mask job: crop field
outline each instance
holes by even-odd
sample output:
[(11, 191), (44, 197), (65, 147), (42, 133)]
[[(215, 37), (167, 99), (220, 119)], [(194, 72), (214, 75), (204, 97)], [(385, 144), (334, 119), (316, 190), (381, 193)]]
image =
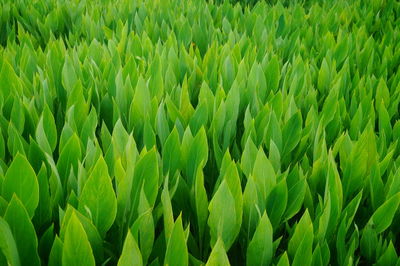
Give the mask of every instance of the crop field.
[(347, 1), (309, 0), (239, 1), (207, 0), (0, 0), (0, 265), (22, 266), (159, 265), (279, 265), (365, 265), (400, 266), (400, 235), (400, 2), (395, 0)]

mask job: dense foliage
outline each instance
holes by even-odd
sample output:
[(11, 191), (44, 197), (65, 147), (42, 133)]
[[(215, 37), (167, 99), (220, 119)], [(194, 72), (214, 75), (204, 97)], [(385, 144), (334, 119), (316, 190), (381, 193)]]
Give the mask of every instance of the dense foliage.
[(306, 1), (303, 5), (288, 1), (260, 1), (250, 6), (225, 2), (198, 0), (111, 1), (17, 0), (1, 0), (0, 5), (0, 265), (189, 265), (351, 265), (360, 264), (399, 265), (400, 224), (400, 113), (400, 2), (391, 0), (357, 1)]

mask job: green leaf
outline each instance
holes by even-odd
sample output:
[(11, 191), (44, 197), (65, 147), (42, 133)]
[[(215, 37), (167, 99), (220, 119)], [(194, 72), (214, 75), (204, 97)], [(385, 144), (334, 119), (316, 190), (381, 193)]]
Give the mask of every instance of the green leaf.
[(301, 179), (289, 189), (288, 194), (287, 207), (284, 216), (286, 221), (287, 220), (288, 220), (298, 213), (298, 212), (303, 204), (306, 192), (307, 184), (305, 179)]
[(270, 220), (273, 227), (273, 228), (277, 228), (280, 224), (281, 218), (285, 211), (287, 205), (288, 197), (288, 192), (286, 184), (286, 180), (285, 178), (279, 182), (272, 190), (267, 199), (266, 208), (268, 214), (269, 220)]
[(208, 120), (208, 111), (206, 102), (201, 102), (197, 107), (193, 115), (190, 120), (189, 125), (193, 134), (197, 134), (197, 132), (204, 126), (205, 128)]
[(203, 126), (194, 138), (190, 146), (187, 159), (187, 166), (188, 184), (191, 188), (194, 183), (196, 173), (198, 168), (203, 168), (206, 163), (208, 159), (208, 148), (206, 132)]
[(82, 152), (81, 154), (80, 140), (78, 136), (74, 133), (69, 139), (66, 143), (62, 150), (59, 158), (57, 162), (57, 167), (60, 177), (63, 186), (67, 186), (66, 185), (71, 169), (76, 172), (78, 168), (78, 161), (81, 160)]
[(386, 249), (385, 251), (379, 259), (378, 258), (377, 264), (380, 265), (396, 265), (397, 261), (398, 263), (398, 258), (396, 250), (394, 246), (393, 245), (392, 241), (390, 241), (389, 245)]
[(317, 239), (322, 243), (323, 241), (326, 237), (327, 232), (329, 228), (329, 223), (332, 219), (337, 217), (331, 217), (331, 215), (333, 216), (333, 214), (331, 210), (332, 209), (331, 198), (330, 194), (331, 195), (328, 191), (325, 196), (325, 200), (324, 204), (319, 204), (319, 207), (324, 210), (322, 210), (318, 220), (318, 226)]
[(252, 239), (248, 246), (247, 250), (246, 261), (247, 265), (270, 265), (273, 255), (273, 229), (268, 217), (265, 211), (260, 220), (256, 230)]
[(65, 238), (62, 250), (62, 265), (95, 265), (95, 262), (91, 247), (86, 234), (81, 223), (74, 213), (72, 215), (69, 222), (66, 228)]
[(7, 171), (4, 180), (2, 187), (2, 194), (5, 199), (9, 201), (15, 193), (24, 205), (28, 213), (30, 218), (33, 217), (35, 211), (38, 205), (39, 201), (39, 187), (37, 178), (35, 173), (31, 166), (25, 157), (21, 154), (17, 154)]
[(198, 170), (196, 176), (194, 191), (195, 208), (199, 233), (199, 239), (200, 251), (203, 247), (203, 239), (206, 231), (206, 227), (208, 215), (208, 201), (207, 194), (206, 190), (204, 186), (204, 175), (202, 169), (198, 168)]
[(271, 138), (270, 145), (269, 159), (274, 168), (275, 172), (280, 172), (281, 168), (281, 158), (279, 150), (277, 146), (273, 140)]
[(270, 192), (276, 183), (276, 177), (275, 172), (271, 163), (266, 156), (262, 148), (260, 148), (257, 155), (254, 165), (253, 172), (254, 179), (258, 189), (260, 198), (258, 202), (265, 202)]
[(62, 259), (63, 247), (63, 243), (57, 235), (56, 234), (49, 256), (49, 260), (48, 265), (51, 266), (57, 266), (62, 265)]
[[(98, 229), (101, 235), (104, 235), (112, 225), (115, 219), (117, 210), (117, 202), (110, 176), (109, 175), (107, 166), (102, 156), (98, 160), (84, 186), (81, 194), (79, 198), (79, 206), (78, 210), (82, 213), (87, 213), (88, 217), (91, 218), (94, 224)], [(86, 212), (90, 211), (90, 213)]]
[(280, 258), (278, 262), (277, 266), (288, 266), (290, 265), (288, 256), (287, 255), (286, 250)]
[(381, 178), (381, 174), (378, 167), (376, 166), (371, 169), (371, 174), (369, 180), (370, 196), (371, 200), (371, 204), (374, 210), (375, 210), (384, 203), (385, 197), (384, 189), (384, 185), (382, 180)]
[[(308, 210), (306, 210), (301, 218), (299, 222), (296, 226), (293, 234), (289, 241), (288, 250), (289, 256), (294, 257), (295, 257), (296, 253), (303, 241), (303, 239), (307, 238), (305, 245), (308, 246), (308, 244), (307, 244), (310, 240), (311, 236), (313, 236), (313, 226)], [(311, 259), (311, 255), (310, 253), (310, 257)]]
[(26, 153), (27, 147), (27, 143), (25, 140), (19, 133), (15, 127), (13, 123), (9, 123), (8, 129), (8, 133), (7, 146), (10, 153), (13, 157), (16, 157), (18, 153), (25, 155)]
[(330, 84), (330, 73), (331, 73), (327, 62), (325, 58), (324, 58), (321, 64), (321, 67), (318, 73), (318, 89), (321, 93), (325, 93), (325, 92), (328, 88)]
[(5, 156), (6, 143), (5, 143), (3, 135), (1, 128), (0, 129), (0, 158), (4, 158)]
[(62, 84), (66, 91), (72, 91), (74, 87), (78, 80), (77, 74), (76, 74), (73, 63), (71, 58), (67, 55), (65, 58), (64, 67), (63, 65), (62, 72)]
[(207, 261), (206, 266), (217, 266), (230, 265), (229, 260), (226, 253), (223, 242), (224, 241), (220, 238), (218, 238), (215, 244)]
[(139, 266), (143, 265), (142, 258), (139, 248), (130, 230), (128, 230), (126, 238), (123, 246), (122, 253), (118, 261), (118, 266), (124, 266), (135, 265)]
[(236, 219), (235, 200), (225, 180), (223, 180), (214, 196), (213, 197), (209, 205), (209, 213), (208, 224), (210, 228), (211, 240), (211, 246), (215, 246), (214, 245), (218, 239), (222, 240), (225, 246), (229, 248), (233, 243), (236, 237), (235, 233), (237, 220)]
[(51, 221), (52, 216), (51, 199), (50, 193), (49, 182), (47, 175), (46, 167), (43, 164), (37, 176), (39, 188), (39, 201), (38, 206), (35, 212), (33, 219), (35, 226), (39, 226), (39, 227), (46, 223)]
[(169, 191), (168, 185), (169, 181), (168, 175), (165, 179), (164, 186), (163, 190), (161, 194), (161, 201), (163, 209), (164, 233), (165, 231), (165, 241), (168, 242), (170, 238), (174, 225), (173, 211)]
[(50, 254), (53, 242), (55, 238), (54, 225), (54, 223), (47, 227), (47, 228), (40, 237), (39, 239), (38, 248), (39, 255), (41, 259), (45, 257), (49, 258), (49, 254)]
[(83, 145), (86, 146), (89, 139), (93, 139), (92, 140), (96, 139), (96, 129), (98, 122), (96, 110), (93, 108), (92, 108), (82, 127), (81, 133), (80, 134)]
[(234, 65), (232, 56), (228, 55), (224, 61), (223, 65), (222, 63), (221, 76), (222, 74), (223, 87), (226, 92), (229, 91), (235, 78), (236, 74), (235, 66)]
[(180, 29), (179, 33), (180, 39), (186, 47), (188, 46), (192, 38), (192, 33), (190, 24), (187, 21)]
[(142, 255), (143, 260), (143, 264), (147, 264), (147, 262), (152, 251), (153, 247), (155, 234), (154, 221), (152, 211), (152, 207), (150, 206), (145, 193), (143, 187), (141, 188), (139, 201), (138, 208), (138, 217), (131, 227), (132, 233), (139, 245)]
[(43, 112), (37, 125), (36, 132), (36, 140), (39, 145), (42, 149), (50, 154), (55, 150), (57, 143), (57, 131), (55, 121), (50, 109), (46, 104), (43, 110), (43, 111)]
[(43, 164), (43, 162), (46, 162), (46, 156), (42, 149), (39, 146), (32, 138), (30, 138), (30, 142), (27, 158), (35, 172), (39, 172)]
[(292, 265), (300, 265), (298, 266), (305, 265), (310, 265), (312, 261), (313, 234), (312, 229), (312, 223), (311, 226), (311, 230), (308, 230), (304, 232), (301, 232), (297, 231), (297, 227), (296, 226), (296, 231), (304, 234), (301, 241), (297, 247), (297, 249), (293, 260)]
[(0, 217), (4, 216), (4, 214), (8, 205), (8, 203), (4, 198), (0, 196)]
[(338, 224), (340, 215), (342, 210), (343, 202), (343, 196), (342, 185), (341, 181), (336, 165), (335, 161), (331, 152), (330, 152), (328, 160), (329, 160), (328, 165), (328, 170), (325, 191), (325, 196), (324, 196), (326, 204), (328, 204), (327, 201), (329, 200), (330, 209), (329, 220), (329, 224), (327, 224), (326, 234), (325, 238), (330, 239)]
[(159, 105), (156, 116), (156, 131), (157, 135), (160, 140), (162, 147), (163, 147), (166, 140), (170, 131), (164, 106), (166, 104), (163, 102), (162, 101)]
[(288, 156), (290, 152), (294, 150), (294, 149), (298, 144), (301, 138), (302, 124), (302, 119), (301, 114), (298, 112), (291, 116), (290, 118), (284, 126), (282, 131), (283, 147), (282, 152), (282, 156)]
[[(230, 158), (226, 161), (228, 161), (225, 171), (221, 169), (221, 173), (224, 173), (223, 179), (226, 181), (233, 196), (235, 200), (236, 220), (238, 226), (237, 230), (239, 230), (241, 225), (242, 220), (243, 204), (242, 190), (241, 186), (241, 182), (237, 168), (237, 167), (234, 161), (229, 162)], [(229, 154), (228, 151), (227, 154)]]
[(257, 156), (258, 151), (251, 138), (252, 137), (248, 137), (242, 154), (241, 161), (241, 167), (244, 174), (248, 177), (252, 173), (255, 161), (255, 159)]
[(158, 194), (159, 184), (159, 172), (158, 161), (155, 147), (142, 156), (136, 164), (134, 176), (132, 186), (132, 190), (131, 197), (133, 201), (132, 207), (134, 211), (139, 201), (140, 193), (142, 186), (145, 194), (150, 206), (154, 206)]
[(180, 169), (181, 163), (181, 146), (179, 138), (179, 134), (176, 128), (175, 127), (167, 138), (164, 144), (162, 152), (163, 168), (163, 174), (165, 175), (169, 172), (170, 176), (174, 176), (176, 172)]
[(369, 175), (371, 170), (372, 166), (377, 163), (377, 158), (378, 156), (376, 142), (376, 137), (372, 127), (373, 126), (369, 124), (365, 129), (363, 133), (357, 142), (352, 149), (350, 154), (349, 161), (345, 164), (345, 168), (343, 174), (342, 180), (343, 188), (343, 194), (346, 199), (350, 197), (357, 192), (363, 187), (364, 177)]
[(186, 240), (182, 225), (182, 219), (180, 215), (176, 221), (173, 228), (170, 239), (168, 240), (167, 246), (164, 265), (188, 265), (188, 252), (186, 244)]
[(78, 218), (84, 229), (86, 233), (88, 239), (90, 243), (97, 263), (101, 262), (103, 258), (103, 240), (100, 235), (97, 228), (94, 225), (91, 220), (79, 212), (70, 205), (68, 205), (62, 219), (60, 232), (59, 235), (62, 241), (64, 240), (67, 226), (73, 214)]
[(313, 266), (324, 265), (322, 260), (321, 249), (319, 245), (318, 243), (312, 254), (312, 260), (311, 265)]
[(267, 88), (273, 92), (276, 92), (278, 88), (280, 79), (280, 71), (278, 58), (275, 54), (268, 63), (266, 67), (266, 74), (265, 72), (267, 83)]
[(247, 182), (243, 196), (243, 228), (247, 235), (247, 240), (250, 241), (250, 238), (253, 234), (256, 229), (258, 221), (261, 215), (259, 208), (258, 197), (257, 187), (254, 181), (254, 177), (250, 175)]
[(25, 119), (24, 108), (23, 104), (19, 98), (15, 98), (13, 104), (13, 106), (11, 112), (10, 121), (15, 127), (19, 134), (22, 134), (24, 130), (25, 123)]
[(0, 80), (2, 81), (0, 87), (0, 91), (2, 92), (3, 96), (5, 99), (10, 95), (21, 92), (22, 89), (20, 84), (19, 79), (15, 72), (13, 68), (7, 60), (1, 60), (3, 61), (2, 66), (0, 73)]
[(390, 101), (390, 92), (384, 79), (382, 76), (379, 80), (379, 82), (376, 88), (375, 109), (377, 110), (381, 109), (379, 107), (383, 102), (384, 106), (384, 107), (388, 108)]
[(129, 122), (130, 128), (135, 128), (135, 130), (139, 130), (138, 132), (140, 135), (142, 130), (145, 119), (149, 119), (150, 112), (151, 108), (151, 100), (150, 91), (147, 86), (146, 82), (141, 75), (136, 85), (135, 92), (130, 108)]
[(371, 263), (376, 260), (375, 259), (377, 250), (378, 242), (378, 238), (377, 231), (373, 228), (370, 226), (366, 226), (366, 227), (363, 232), (362, 235), (360, 242), (360, 247), (361, 255), (366, 258), (367, 261)]
[(41, 265), (40, 260), (38, 253), (38, 241), (36, 235), (35, 229), (25, 208), (23, 204), (17, 197), (14, 194), (10, 201), (4, 217), (9, 225), (13, 235), (16, 241), (21, 263), (23, 265)]
[(0, 250), (1, 252), (5, 257), (9, 265), (18, 266), (20, 265), (20, 260), (16, 242), (14, 238), (13, 233), (10, 227), (6, 221), (1, 217), (0, 218)]
[(400, 192), (399, 192), (384, 202), (373, 214), (368, 222), (368, 224), (372, 226), (376, 231), (378, 233), (380, 233), (386, 230), (392, 223), (392, 221), (400, 203)]
[(147, 149), (151, 149), (156, 143), (156, 137), (154, 133), (153, 129), (149, 121), (150, 120), (146, 120), (144, 125), (143, 134), (143, 141), (144, 145)]
[[(116, 222), (118, 225), (125, 224), (128, 218), (128, 214), (131, 207), (131, 196), (132, 184), (134, 172), (134, 166), (136, 159), (137, 155), (136, 144), (131, 134), (128, 141), (126, 148), (126, 155), (125, 153), (127, 163), (126, 168), (126, 172), (123, 168), (122, 164), (121, 159), (117, 159), (114, 169), (117, 186), (116, 192), (117, 196), (117, 213)], [(116, 170), (120, 168), (121, 171)]]

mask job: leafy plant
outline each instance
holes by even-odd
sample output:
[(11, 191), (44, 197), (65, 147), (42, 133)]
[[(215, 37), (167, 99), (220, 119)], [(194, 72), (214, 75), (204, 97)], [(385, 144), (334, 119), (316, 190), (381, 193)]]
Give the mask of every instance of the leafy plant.
[(400, 93), (400, 4), (395, 1), (230, 1), (176, 0), (134, 1), (122, 0), (112, 1), (6, 0), (0, 2), (0, 265), (355, 265), (398, 265), (400, 184), (400, 117), (399, 113)]

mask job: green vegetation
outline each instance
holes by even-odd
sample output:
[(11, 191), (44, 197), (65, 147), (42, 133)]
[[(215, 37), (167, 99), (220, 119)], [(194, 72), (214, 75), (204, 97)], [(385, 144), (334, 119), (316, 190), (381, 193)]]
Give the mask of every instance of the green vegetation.
[(400, 2), (391, 0), (356, 1), (242, 1), (238, 3), (198, 0), (111, 1), (77, 0), (1, 0), (0, 5), (0, 265), (251, 265), (399, 265), (400, 227), (400, 113)]

